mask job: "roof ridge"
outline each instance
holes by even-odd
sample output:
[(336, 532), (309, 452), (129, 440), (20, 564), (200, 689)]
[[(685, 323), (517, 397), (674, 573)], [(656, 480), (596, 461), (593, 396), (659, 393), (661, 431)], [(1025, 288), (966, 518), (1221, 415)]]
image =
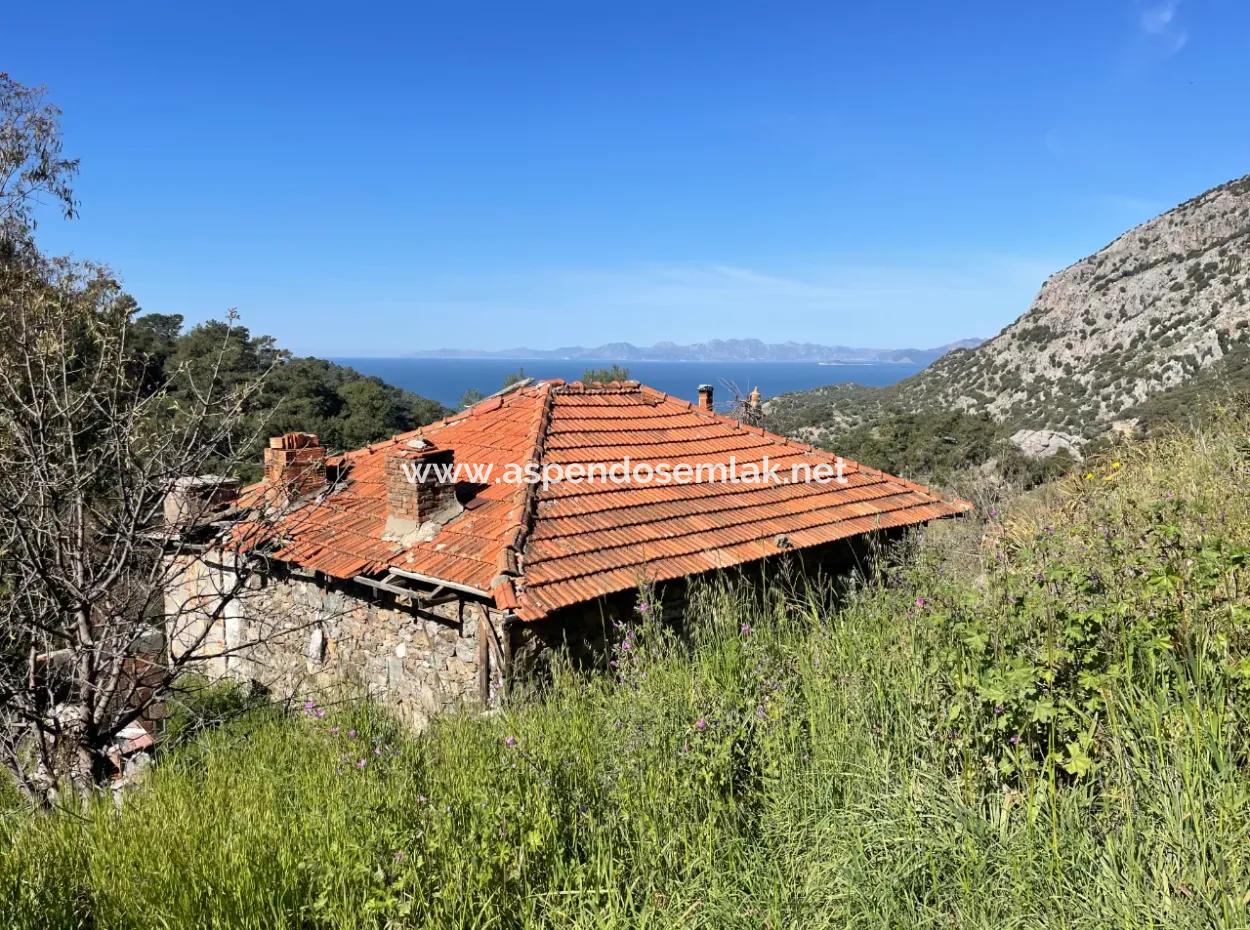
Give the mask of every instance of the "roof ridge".
[(579, 380), (563, 383), (558, 386), (560, 394), (613, 394), (640, 393), (643, 386), (641, 382), (633, 379), (626, 379), (617, 381), (603, 382), (586, 382)]
[[(496, 566), (497, 573), (491, 583), (492, 590), (503, 590), (505, 602), (515, 602), (518, 593), (516, 579), (523, 576), (524, 556), (537, 511), (537, 483), (527, 481), (524, 485), (520, 506), (519, 521), (512, 529), (510, 536), (502, 548)], [(541, 465), (543, 459), (546, 439), (550, 426), (555, 393), (561, 387), (544, 381), (534, 386), (544, 393), (543, 401), (535, 416), (533, 443), (527, 464)]]

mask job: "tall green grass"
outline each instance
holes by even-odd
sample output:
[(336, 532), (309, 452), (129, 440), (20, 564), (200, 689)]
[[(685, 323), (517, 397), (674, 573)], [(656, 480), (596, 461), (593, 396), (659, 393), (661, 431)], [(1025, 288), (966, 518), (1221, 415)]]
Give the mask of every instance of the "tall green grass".
[(1250, 470), (1235, 425), (1130, 449), (983, 522), (943, 526), (881, 577), (866, 580), (834, 605), (823, 593), (780, 586), (763, 598), (727, 586), (703, 588), (691, 613), (691, 638), (680, 642), (643, 620), (621, 636), (613, 679), (560, 673), (547, 694), (496, 717), (451, 716), (415, 737), (367, 705), (286, 716), (262, 710), (198, 736), (168, 754), (119, 810), (106, 798), (79, 814), (10, 812), (0, 825), (0, 925), (18, 928), (610, 927), (1097, 928), (1241, 927), (1250, 923), (1250, 784), (1248, 761)]

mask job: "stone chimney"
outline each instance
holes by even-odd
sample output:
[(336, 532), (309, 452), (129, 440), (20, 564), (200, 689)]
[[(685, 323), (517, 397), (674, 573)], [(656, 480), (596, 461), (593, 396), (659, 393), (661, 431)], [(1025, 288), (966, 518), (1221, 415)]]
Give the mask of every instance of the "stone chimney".
[(164, 498), (164, 515), (167, 526), (179, 531), (190, 529), (199, 525), (228, 508), (238, 498), (238, 480), (233, 478), (213, 475), (179, 477)]
[(288, 498), (293, 499), (311, 495), (322, 489), (326, 482), (326, 453), (315, 434), (294, 432), (270, 439), (269, 447), (264, 450), (264, 462), (265, 482), (272, 489), (282, 491)]
[(454, 475), (455, 463), (453, 449), (440, 449), (425, 439), (414, 439), (397, 445), (386, 453), (384, 468), (387, 493), (387, 508), (384, 538), (409, 544), (432, 538), (440, 527), (463, 510), (456, 496)]
[(698, 408), (708, 411), (713, 411), (713, 386), (709, 384), (702, 384), (698, 386)]
[(748, 402), (751, 409), (756, 412), (759, 412), (761, 407), (761, 395), (758, 386), (755, 386), (749, 395)]

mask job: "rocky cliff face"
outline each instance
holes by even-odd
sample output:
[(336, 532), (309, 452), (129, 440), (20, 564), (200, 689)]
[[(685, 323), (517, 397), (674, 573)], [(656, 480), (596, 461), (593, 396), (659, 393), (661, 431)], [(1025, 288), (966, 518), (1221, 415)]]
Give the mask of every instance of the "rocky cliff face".
[(798, 409), (815, 404), (827, 408), (824, 422), (808, 413), (800, 424), (809, 435), (865, 421), (885, 407), (910, 411), (953, 409), (982, 414), (1014, 430), (1050, 430), (1075, 438), (1105, 434), (1121, 415), (1152, 396), (1170, 390), (1220, 361), (1229, 351), (1250, 340), (1250, 180), (1249, 176), (1213, 189), (1122, 235), (1102, 250), (1048, 278), (1030, 309), (993, 339), (974, 349), (951, 352), (912, 378), (882, 391), (828, 390), (776, 399), (771, 407), (784, 419)]

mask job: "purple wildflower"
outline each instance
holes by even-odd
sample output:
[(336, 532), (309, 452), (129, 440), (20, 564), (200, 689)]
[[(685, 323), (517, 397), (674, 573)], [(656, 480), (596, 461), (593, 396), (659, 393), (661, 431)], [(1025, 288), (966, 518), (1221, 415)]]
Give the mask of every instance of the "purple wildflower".
[(308, 700), (304, 702), (303, 707), (306, 712), (311, 712), (316, 709), (316, 704), (313, 700)]
[(355, 739), (358, 735), (356, 729), (349, 729), (346, 734), (347, 738), (351, 739)]
[(1018, 746), (1021, 740), (1020, 736), (1017, 734), (1010, 737), (1010, 742), (1012, 746)]
[(1000, 704), (995, 704), (994, 711), (995, 715), (1000, 716), (1004, 713), (1004, 707)]
[(324, 708), (317, 707), (314, 712), (314, 716), (318, 719), (324, 718), (326, 712)]
[(515, 748), (517, 744), (517, 739), (512, 735), (508, 735), (504, 741), (504, 745), (508, 748)]
[(749, 624), (744, 622), (741, 626), (740, 630), (742, 637), (748, 637), (751, 633), (751, 628)]
[(355, 763), (358, 770), (364, 770), (367, 765), (367, 759), (361, 758)]
[(644, 601), (640, 601), (636, 606), (636, 611), (641, 614), (646, 614), (650, 610), (650, 606), (648, 602)]
[(332, 735), (338, 735), (339, 731), (339, 726), (332, 726), (328, 732)]
[(918, 596), (915, 600), (915, 606), (918, 608), (924, 608), (927, 603), (927, 599), (922, 596)]
[(701, 716), (696, 722), (694, 726), (696, 730), (701, 732), (706, 730), (708, 725), (706, 719)]

